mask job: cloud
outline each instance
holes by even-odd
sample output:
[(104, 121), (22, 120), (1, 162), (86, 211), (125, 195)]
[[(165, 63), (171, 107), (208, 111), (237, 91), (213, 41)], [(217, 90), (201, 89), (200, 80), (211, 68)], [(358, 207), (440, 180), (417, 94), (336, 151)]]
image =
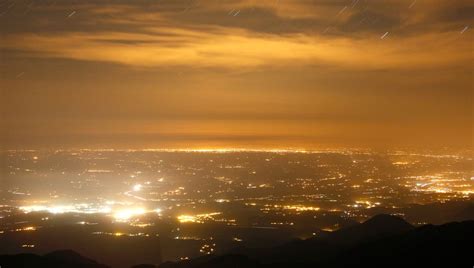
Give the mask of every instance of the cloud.
[(81, 134), (85, 143), (96, 134), (104, 139), (115, 135), (148, 134), (155, 138), (187, 136), (190, 140), (232, 138), (238, 140), (269, 138), (296, 139), (331, 137), (343, 141), (357, 135), (363, 139), (408, 140), (417, 134), (422, 142), (428, 134), (438, 140), (471, 141), (472, 101), (472, 4), (466, 0), (452, 1), (434, 0), (418, 1), (412, 6), (413, 0), (368, 0), (362, 1), (340, 0), (225, 0), (194, 1), (184, 0), (137, 1), (114, 0), (107, 3), (95, 0), (33, 1), (17, 0), (14, 6), (0, 4), (0, 81), (4, 95), (0, 123), (11, 137), (24, 137), (18, 144), (30, 140), (34, 142), (38, 135), (52, 143), (57, 142), (55, 135), (70, 137)]
[[(357, 40), (339, 37), (326, 38), (303, 35), (262, 35), (239, 29), (219, 28), (203, 31), (174, 28), (150, 28), (153, 34), (110, 32), (78, 32), (59, 34), (23, 34), (6, 36), (0, 46), (4, 49), (12, 49), (34, 53), (36, 57), (64, 58), (77, 60), (107, 62), (143, 67), (182, 66), (236, 68), (290, 65), (308, 65), (317, 64), (362, 69), (405, 68), (422, 68), (428, 66), (444, 66), (466, 62), (472, 59), (469, 39), (459, 39), (459, 34), (455, 32), (434, 35), (430, 34), (409, 38), (391, 37), (385, 40), (378, 38), (367, 40)], [(434, 52), (438, 57), (433, 57)]]
[[(101, 5), (94, 1), (85, 1), (80, 4), (62, 2), (52, 6), (36, 5), (26, 21), (18, 12), (2, 16), (11, 26), (2, 28), (3, 35), (0, 49), (27, 52), (31, 57), (71, 59), (75, 60), (114, 63), (135, 67), (157, 67), (180, 66), (235, 69), (275, 66), (307, 66), (316, 65), (365, 70), (399, 68), (419, 68), (460, 65), (472, 61), (471, 40), (466, 36), (459, 36), (459, 25), (454, 27), (456, 17), (465, 24), (467, 19), (466, 12), (458, 9), (470, 5), (461, 1), (458, 6), (436, 1), (421, 16), (408, 13), (409, 2), (387, 1), (382, 4), (376, 1), (353, 2), (343, 1), (266, 1), (237, 0), (221, 2), (163, 1), (159, 3), (141, 2), (118, 2), (107, 6)], [(439, 30), (422, 31), (424, 23), (430, 23)], [(66, 17), (72, 10), (77, 11), (71, 19)], [(385, 32), (389, 33), (388, 38), (380, 39)], [(443, 14), (439, 9), (447, 9)], [(238, 11), (239, 16), (231, 15)]]

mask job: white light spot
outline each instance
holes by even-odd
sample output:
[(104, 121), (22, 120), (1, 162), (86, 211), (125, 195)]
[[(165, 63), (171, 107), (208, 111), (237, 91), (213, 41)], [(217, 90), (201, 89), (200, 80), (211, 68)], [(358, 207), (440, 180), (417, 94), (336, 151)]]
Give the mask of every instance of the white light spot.
[(142, 189), (142, 185), (140, 184), (135, 185), (133, 187), (133, 191), (137, 192), (141, 190)]

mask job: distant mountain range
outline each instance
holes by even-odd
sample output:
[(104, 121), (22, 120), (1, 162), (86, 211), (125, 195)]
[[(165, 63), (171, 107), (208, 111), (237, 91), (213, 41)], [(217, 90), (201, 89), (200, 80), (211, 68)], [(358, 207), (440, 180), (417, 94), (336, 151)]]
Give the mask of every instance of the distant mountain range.
[[(427, 225), (416, 228), (400, 218), (383, 214), (375, 216), (363, 223), (358, 224), (332, 232), (323, 233), (317, 237), (304, 240), (297, 240), (278, 246), (258, 249), (246, 248), (237, 248), (223, 255), (210, 255), (190, 260), (178, 262), (169, 262), (161, 264), (158, 268), (230, 268), (234, 267), (249, 268), (290, 267), (381, 267), (392, 266), (403, 267), (407, 266), (428, 267), (472, 267), (474, 263), (473, 247), (474, 243), (474, 221), (453, 222), (442, 225)], [(108, 267), (86, 258), (72, 251), (67, 250), (55, 252), (41, 256), (32, 254), (6, 255), (0, 256), (0, 264), (1, 268), (34, 267), (102, 268)], [(135, 267), (155, 267), (147, 264)]]

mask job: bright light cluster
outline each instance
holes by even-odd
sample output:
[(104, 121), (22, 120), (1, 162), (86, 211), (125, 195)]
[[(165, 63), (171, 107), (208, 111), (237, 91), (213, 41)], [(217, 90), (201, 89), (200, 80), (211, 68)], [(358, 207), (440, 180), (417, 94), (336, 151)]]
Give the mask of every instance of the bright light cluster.
[(86, 204), (78, 204), (74, 205), (54, 205), (48, 206), (40, 205), (22, 206), (18, 208), (25, 213), (38, 212), (47, 212), (52, 214), (75, 213), (87, 214), (104, 213), (111, 213), (111, 208), (107, 206), (93, 206)]
[(179, 215), (177, 218), (180, 223), (201, 223), (205, 221), (206, 220), (214, 220), (213, 217), (214, 216), (221, 214), (220, 212), (215, 212), (211, 213), (202, 214), (192, 215)]
[(282, 209), (290, 210), (294, 210), (299, 212), (308, 211), (318, 211), (321, 209), (318, 207), (309, 206), (297, 205), (287, 205), (282, 207), (284, 208)]
[(351, 206), (356, 208), (360, 207), (371, 208), (376, 207), (381, 205), (381, 203), (379, 202), (373, 202), (365, 200), (359, 200), (354, 202), (357, 203)]
[(113, 216), (116, 221), (126, 221), (133, 217), (134, 217), (147, 213), (147, 212), (145, 209), (141, 208), (133, 208), (129, 209), (124, 209), (114, 212)]
[(45, 212), (53, 214), (75, 213), (84, 214), (106, 214), (111, 216), (117, 221), (127, 221), (135, 217), (148, 213), (155, 213), (161, 216), (162, 209), (158, 208), (153, 210), (147, 210), (144, 208), (139, 207), (129, 208), (129, 207), (113, 209), (112, 207), (108, 206), (93, 206), (86, 204), (77, 204), (73, 205), (49, 205), (51, 206), (40, 205), (22, 206), (18, 208), (25, 213), (38, 212)]
[(142, 185), (141, 184), (137, 184), (133, 186), (133, 191), (137, 192), (141, 190), (142, 189)]

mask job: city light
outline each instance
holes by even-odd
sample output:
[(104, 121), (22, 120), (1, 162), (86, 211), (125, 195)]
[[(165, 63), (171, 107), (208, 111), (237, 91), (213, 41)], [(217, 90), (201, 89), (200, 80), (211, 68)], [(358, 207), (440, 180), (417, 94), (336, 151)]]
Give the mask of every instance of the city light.
[(181, 215), (177, 217), (178, 221), (181, 223), (193, 223), (197, 221), (197, 218), (195, 216), (187, 215)]
[[(91, 235), (112, 237), (124, 241), (133, 237), (156, 237), (164, 235), (181, 241), (189, 252), (179, 251), (176, 257), (212, 254), (224, 248), (225, 244), (213, 245), (217, 241), (222, 241), (200, 230), (222, 230), (222, 236), (228, 243), (245, 245), (255, 242), (253, 238), (234, 231), (243, 228), (250, 228), (256, 232), (267, 229), (268, 234), (282, 231), (299, 238), (320, 237), (320, 232), (335, 232), (349, 222), (362, 222), (371, 217), (372, 209), (376, 207), (393, 215), (416, 217), (416, 224), (425, 224), (430, 222), (421, 214), (417, 216), (405, 202), (412, 202), (416, 204), (445, 203), (451, 200), (469, 202), (473, 195), (474, 183), (469, 170), (461, 165), (471, 160), (452, 157), (416, 156), (397, 154), (396, 159), (388, 163), (405, 162), (410, 164), (387, 165), (387, 172), (398, 177), (383, 176), (377, 169), (385, 162), (380, 162), (374, 153), (344, 150), (327, 153), (309, 153), (286, 155), (282, 152), (231, 152), (226, 150), (224, 156), (218, 152), (161, 152), (151, 157), (141, 159), (142, 150), (134, 152), (120, 151), (114, 153), (103, 151), (65, 151), (62, 157), (76, 159), (85, 169), (74, 174), (62, 185), (52, 189), (45, 187), (46, 194), (35, 192), (36, 188), (13, 184), (7, 191), (13, 197), (10, 203), (0, 204), (0, 218), (7, 223), (1, 229), (0, 236), (13, 235), (35, 235), (35, 231), (48, 232), (64, 223), (72, 230), (76, 228)], [(57, 171), (49, 173), (34, 167), (13, 165), (8, 171), (12, 178), (22, 178), (14, 172), (23, 171), (54, 179)], [(37, 249), (42, 249), (43, 244), (35, 240), (24, 240), (17, 245), (35, 244)], [(32, 159), (16, 151), (15, 159)], [(448, 162), (444, 170), (436, 166), (440, 160)], [(58, 170), (68, 170), (59, 162), (53, 162)], [(199, 246), (189, 249), (186, 243), (198, 242)], [(307, 172), (299, 173), (299, 170), (324, 170), (319, 173)], [(193, 153), (199, 156), (197, 162), (189, 162)], [(40, 159), (52, 159), (45, 152)], [(118, 179), (111, 181), (107, 179), (112, 175)], [(144, 178), (140, 184), (137, 180), (138, 176)], [(18, 198), (24, 198), (17, 207)], [(334, 155), (342, 160), (335, 162)], [(275, 170), (276, 163), (282, 170)], [(266, 166), (259, 168), (261, 162)]]
[(177, 216), (178, 221), (181, 223), (202, 223), (207, 220), (214, 220), (214, 218), (213, 217), (222, 214), (219, 212), (212, 212), (214, 213), (209, 213), (193, 215), (181, 215)]
[(142, 208), (135, 208), (131, 209), (125, 209), (119, 210), (114, 212), (113, 216), (116, 221), (127, 221), (133, 217), (135, 217), (146, 213), (146, 210)]
[(142, 189), (142, 185), (141, 184), (137, 184), (133, 186), (133, 191), (137, 192), (141, 190)]
[(290, 210), (294, 210), (299, 212), (306, 211), (318, 211), (321, 209), (318, 207), (309, 206), (297, 205), (287, 205), (282, 207), (284, 208), (282, 209)]
[(47, 212), (53, 214), (75, 213), (84, 214), (107, 213), (111, 213), (111, 208), (108, 206), (92, 205), (86, 204), (80, 203), (82, 204), (68, 205), (40, 205), (20, 206), (19, 209), (25, 213), (38, 212)]

